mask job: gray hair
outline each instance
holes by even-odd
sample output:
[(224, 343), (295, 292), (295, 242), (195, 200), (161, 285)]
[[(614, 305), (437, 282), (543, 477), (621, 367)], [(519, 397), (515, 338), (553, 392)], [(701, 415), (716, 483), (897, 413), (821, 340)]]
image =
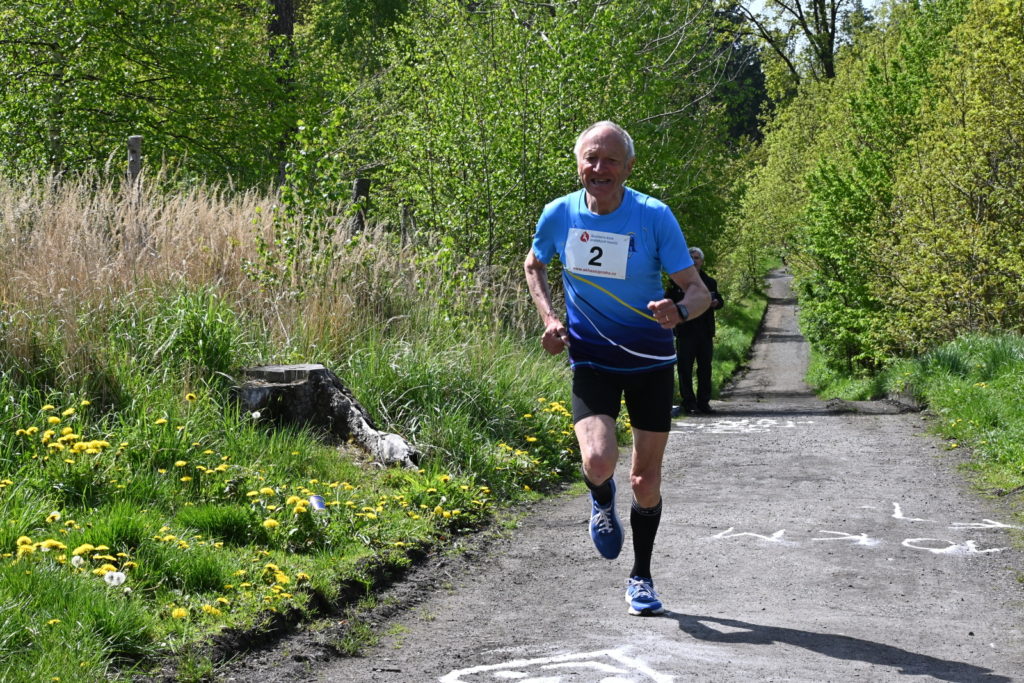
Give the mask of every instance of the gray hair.
[(695, 254), (703, 260), (704, 258), (704, 252), (698, 247), (690, 247), (689, 250), (691, 257)]
[(591, 132), (597, 128), (608, 127), (615, 131), (621, 138), (626, 147), (627, 157), (625, 161), (629, 161), (635, 157), (635, 152), (633, 140), (626, 130), (617, 124), (609, 120), (604, 120), (593, 124), (586, 128), (577, 138), (573, 150), (574, 154), (578, 159), (583, 139)]

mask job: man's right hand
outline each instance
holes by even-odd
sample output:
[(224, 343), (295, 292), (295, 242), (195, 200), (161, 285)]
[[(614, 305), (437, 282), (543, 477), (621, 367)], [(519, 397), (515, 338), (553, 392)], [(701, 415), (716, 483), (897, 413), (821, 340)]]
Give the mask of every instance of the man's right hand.
[(544, 333), (541, 338), (541, 345), (550, 355), (557, 355), (570, 345), (567, 330), (561, 322), (556, 320), (551, 322), (546, 328)]

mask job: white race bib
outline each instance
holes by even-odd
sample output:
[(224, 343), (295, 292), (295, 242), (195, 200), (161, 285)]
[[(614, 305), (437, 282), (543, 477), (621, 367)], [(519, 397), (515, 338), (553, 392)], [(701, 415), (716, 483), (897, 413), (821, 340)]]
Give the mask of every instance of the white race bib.
[(568, 232), (567, 242), (565, 247), (566, 267), (569, 271), (577, 274), (620, 279), (625, 279), (629, 250), (630, 236), (611, 233), (572, 228)]

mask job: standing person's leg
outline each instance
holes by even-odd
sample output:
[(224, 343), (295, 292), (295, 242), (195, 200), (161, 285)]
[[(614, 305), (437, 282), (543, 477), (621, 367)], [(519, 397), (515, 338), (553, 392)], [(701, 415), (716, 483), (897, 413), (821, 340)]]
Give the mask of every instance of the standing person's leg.
[(697, 407), (700, 412), (707, 413), (713, 412), (709, 404), (712, 392), (712, 381), (713, 339), (708, 336), (702, 336), (697, 342), (695, 351), (697, 370), (697, 391), (696, 395)]
[(675, 341), (677, 353), (677, 368), (681, 406), (685, 412), (692, 412), (696, 411), (697, 401), (693, 387), (693, 367), (695, 359), (695, 354), (692, 340), (687, 337), (676, 337)]

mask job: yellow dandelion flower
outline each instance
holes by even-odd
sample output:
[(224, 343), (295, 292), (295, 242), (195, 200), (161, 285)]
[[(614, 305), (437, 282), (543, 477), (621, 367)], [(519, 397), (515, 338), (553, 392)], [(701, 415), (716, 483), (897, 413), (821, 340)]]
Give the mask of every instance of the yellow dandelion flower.
[(197, 400), (197, 395), (194, 393), (189, 392), (185, 396), (185, 400), (188, 402), (193, 402)]
[(217, 602), (224, 605), (230, 605), (230, 602), (227, 598), (223, 597), (219, 597), (216, 599), (216, 603)]
[(259, 489), (259, 493), (263, 495), (275, 495), (275, 490), (269, 487), (263, 487)]
[(537, 437), (533, 436), (527, 436), (525, 441), (532, 443), (532, 442), (536, 442), (538, 440)]
[(72, 551), (72, 555), (84, 555), (97, 549), (91, 544), (86, 543), (79, 546)]
[(219, 615), (223, 612), (217, 608), (212, 605), (204, 604), (202, 607), (202, 609), (205, 613), (213, 615)]
[(277, 520), (270, 518), (263, 521), (263, 526), (268, 529), (272, 529), (281, 525)]
[(50, 424), (58, 424), (62, 421), (59, 417), (55, 416), (51, 416), (47, 418), (47, 422)]
[(46, 623), (51, 626), (54, 625), (61, 623), (61, 620), (59, 619), (54, 618), (47, 621)]
[(72, 432), (74, 431), (72, 427), (63, 427), (60, 432), (62, 436), (66, 436), (74, 433)]
[(68, 408), (62, 412), (62, 416), (67, 417), (69, 417), (75, 414), (76, 410), (73, 408)]
[(182, 620), (187, 618), (189, 612), (184, 608), (178, 607), (171, 610), (171, 617), (175, 619)]
[(55, 406), (51, 404), (47, 404), (43, 406), (42, 405), (41, 411), (47, 411), (54, 410)]
[(188, 462), (184, 460), (177, 460), (174, 464), (175, 467), (183, 467), (187, 466)]
[(168, 420), (165, 418), (159, 418), (153, 423), (156, 425), (162, 425), (167, 424)]
[(91, 402), (83, 399), (80, 403), (80, 406), (85, 407), (90, 406)]
[(182, 476), (180, 479), (181, 482), (187, 482), (185, 483), (192, 481), (192, 477), (185, 475), (187, 476)]

